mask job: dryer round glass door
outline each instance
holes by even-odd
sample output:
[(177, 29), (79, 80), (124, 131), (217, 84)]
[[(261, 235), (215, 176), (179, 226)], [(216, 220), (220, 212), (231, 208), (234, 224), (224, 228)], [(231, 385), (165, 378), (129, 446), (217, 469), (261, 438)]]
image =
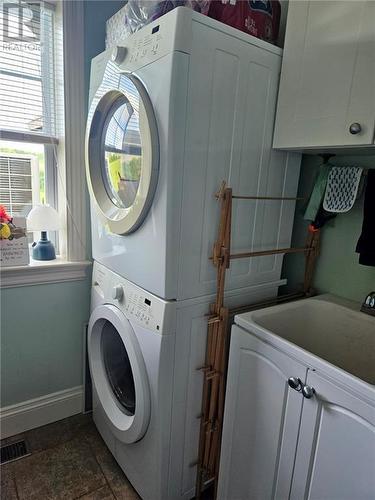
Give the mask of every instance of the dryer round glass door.
[(113, 233), (124, 235), (135, 231), (143, 222), (151, 206), (157, 182), (159, 159), (159, 148), (156, 122), (151, 103), (143, 84), (133, 75), (117, 74), (114, 85), (109, 89), (108, 82), (104, 79), (93, 100), (89, 113), (86, 136), (86, 167), (89, 190), (97, 213)]
[(113, 434), (122, 442), (129, 443), (138, 441), (145, 434), (150, 418), (150, 392), (146, 368), (136, 336), (129, 322), (120, 310), (111, 305), (103, 305), (95, 309), (90, 317), (88, 335), (89, 360), (94, 387), (101, 405), (107, 417)]

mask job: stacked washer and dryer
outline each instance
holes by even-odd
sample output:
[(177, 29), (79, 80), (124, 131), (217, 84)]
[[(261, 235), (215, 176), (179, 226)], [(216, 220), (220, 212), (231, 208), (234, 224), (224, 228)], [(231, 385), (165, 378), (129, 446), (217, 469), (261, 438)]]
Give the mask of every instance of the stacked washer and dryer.
[[(86, 140), (86, 165), (91, 204), (93, 269), (91, 307), (88, 337), (89, 360), (93, 386), (93, 417), (102, 437), (139, 495), (146, 500), (188, 499), (194, 497), (203, 376), (199, 368), (204, 364), (208, 309), (214, 298), (216, 284), (214, 267), (209, 259), (217, 232), (220, 208), (214, 196), (224, 179), (237, 194), (292, 197), (296, 195), (300, 160), (299, 156), (273, 151), (271, 145), (282, 50), (186, 8), (180, 6), (92, 60), (90, 98)], [(290, 245), (294, 208), (293, 202), (255, 201), (236, 204), (233, 212), (232, 241), (234, 249), (267, 249)], [(233, 263), (227, 278), (226, 298), (228, 306), (237, 306), (275, 296), (281, 283), (282, 256), (274, 255)]]

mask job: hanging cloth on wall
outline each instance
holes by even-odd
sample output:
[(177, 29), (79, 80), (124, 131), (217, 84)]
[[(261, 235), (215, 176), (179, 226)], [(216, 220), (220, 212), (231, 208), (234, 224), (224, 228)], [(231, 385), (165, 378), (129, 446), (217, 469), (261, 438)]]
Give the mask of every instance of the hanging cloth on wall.
[(319, 229), (323, 227), (326, 223), (333, 219), (337, 216), (337, 214), (325, 211), (322, 206), (319, 209), (315, 219), (311, 224), (311, 226), (315, 229)]
[(375, 266), (375, 169), (368, 169), (367, 182), (365, 196), (363, 218), (362, 232), (357, 244), (356, 252), (360, 254), (359, 259), (359, 264), (370, 266)]
[(327, 212), (342, 213), (348, 212), (353, 206), (356, 200), (358, 190), (363, 170), (361, 167), (332, 167), (329, 173), (323, 204), (323, 207)]
[(316, 178), (314, 186), (304, 215), (304, 220), (315, 221), (321, 206), (326, 188), (329, 174), (331, 169), (333, 168), (331, 164), (327, 163), (323, 163), (319, 168), (318, 174)]

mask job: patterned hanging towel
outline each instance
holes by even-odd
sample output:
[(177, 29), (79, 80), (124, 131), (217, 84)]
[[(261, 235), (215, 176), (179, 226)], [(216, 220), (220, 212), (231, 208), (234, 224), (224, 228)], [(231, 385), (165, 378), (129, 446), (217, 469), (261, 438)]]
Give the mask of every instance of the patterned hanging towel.
[(359, 167), (333, 167), (329, 174), (323, 204), (324, 211), (338, 213), (343, 213), (349, 211), (353, 206), (356, 200), (358, 190), (362, 174), (363, 169)]

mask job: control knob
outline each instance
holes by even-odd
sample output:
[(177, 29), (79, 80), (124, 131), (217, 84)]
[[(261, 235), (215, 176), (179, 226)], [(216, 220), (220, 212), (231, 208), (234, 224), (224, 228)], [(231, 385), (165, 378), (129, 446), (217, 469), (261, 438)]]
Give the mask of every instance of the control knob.
[(114, 48), (114, 49), (111, 56), (111, 60), (118, 65), (119, 65), (125, 60), (127, 52), (127, 48), (122, 46), (118, 46)]
[(115, 300), (121, 301), (123, 299), (124, 293), (123, 288), (121, 285), (117, 285), (113, 287), (112, 292), (112, 298)]

